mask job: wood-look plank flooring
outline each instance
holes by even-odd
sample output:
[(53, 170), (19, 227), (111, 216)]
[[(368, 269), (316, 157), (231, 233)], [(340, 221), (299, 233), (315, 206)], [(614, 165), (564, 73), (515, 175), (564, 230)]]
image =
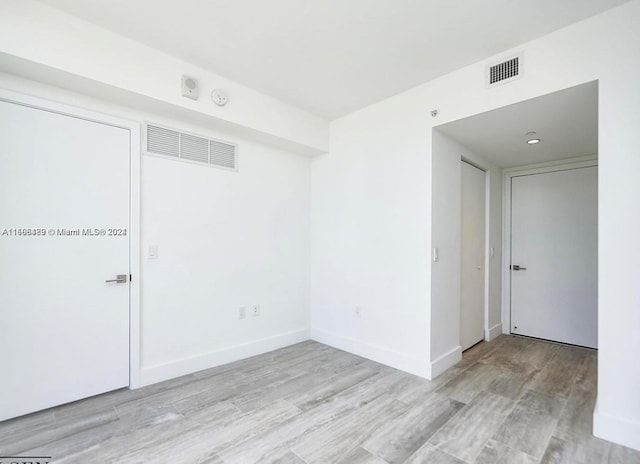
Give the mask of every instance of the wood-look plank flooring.
[(181, 463), (236, 464), (266, 463), (297, 464), (335, 463), (354, 464), (472, 464), (597, 463), (640, 464), (640, 453), (593, 437), (591, 424), (596, 395), (596, 352), (518, 337), (502, 336), (489, 343), (482, 342), (464, 353), (462, 362), (431, 382), (312, 341), (306, 342), (238, 362), (135, 390), (121, 390), (0, 423), (0, 456), (52, 456), (51, 463)]

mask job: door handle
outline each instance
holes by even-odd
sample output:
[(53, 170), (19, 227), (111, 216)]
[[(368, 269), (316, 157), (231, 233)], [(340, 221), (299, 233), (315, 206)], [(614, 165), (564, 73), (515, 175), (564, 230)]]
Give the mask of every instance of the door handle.
[(109, 283), (126, 283), (127, 281), (127, 275), (125, 274), (121, 274), (116, 276), (116, 279), (107, 280), (104, 282)]
[(512, 270), (517, 271), (521, 270), (525, 270), (527, 269), (526, 267), (522, 267), (519, 265), (512, 265), (511, 268)]

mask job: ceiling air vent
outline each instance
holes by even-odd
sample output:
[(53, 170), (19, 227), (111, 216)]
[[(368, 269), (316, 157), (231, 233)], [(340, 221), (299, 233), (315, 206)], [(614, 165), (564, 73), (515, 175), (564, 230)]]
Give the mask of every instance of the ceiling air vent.
[(520, 55), (504, 61), (487, 66), (487, 85), (492, 86), (498, 84), (506, 83), (521, 77), (522, 65), (522, 60)]
[(173, 158), (237, 171), (238, 167), (238, 146), (232, 143), (187, 133), (153, 124), (146, 124), (146, 154)]

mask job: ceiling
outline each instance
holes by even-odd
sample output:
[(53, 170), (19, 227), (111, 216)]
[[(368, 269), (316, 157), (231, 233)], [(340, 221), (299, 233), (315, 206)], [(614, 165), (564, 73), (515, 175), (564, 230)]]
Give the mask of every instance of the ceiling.
[(531, 40), (625, 2), (619, 0), (332, 0), (39, 0), (45, 3), (270, 95), (325, 118), (333, 119), (428, 81), (436, 77)]
[[(598, 154), (598, 87), (595, 81), (477, 115), (442, 125), (437, 129), (498, 166), (505, 168), (565, 159), (574, 157)], [(525, 133), (535, 131), (535, 137), (541, 139), (540, 143), (533, 145), (526, 144), (528, 137)]]

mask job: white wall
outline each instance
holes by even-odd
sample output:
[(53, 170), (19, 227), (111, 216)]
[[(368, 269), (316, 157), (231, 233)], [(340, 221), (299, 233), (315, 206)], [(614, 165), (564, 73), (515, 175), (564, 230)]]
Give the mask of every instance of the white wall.
[[(159, 260), (143, 260), (143, 366), (142, 379), (146, 382), (168, 378), (237, 359), (263, 350), (257, 347), (246, 352), (236, 345), (251, 344), (267, 349), (282, 346), (308, 338), (310, 240), (310, 161), (302, 156), (277, 151), (246, 141), (239, 141), (239, 173), (147, 156), (143, 158), (142, 223), (144, 252), (150, 244), (158, 245)], [(247, 306), (247, 319), (238, 320), (238, 306)], [(260, 304), (260, 317), (249, 315), (251, 305)]]
[[(468, 160), (487, 172), (487, 203), (486, 233), (488, 245), (485, 253), (487, 260), (485, 307), (485, 339), (489, 340), (502, 332), (501, 321), (501, 281), (502, 193), (502, 176), (501, 169), (466, 147), (435, 129), (432, 134), (433, 138), (432, 155), (432, 247), (438, 248), (439, 256), (438, 262), (431, 261), (431, 377), (435, 377), (461, 359), (460, 334), (460, 318), (461, 204), (461, 158)], [(488, 251), (492, 246), (495, 250), (493, 258)]]
[[(13, 73), (29, 72), (26, 77), (72, 89), (79, 86), (90, 88), (92, 94), (111, 99), (116, 94), (127, 93), (122, 99), (144, 100), (149, 104), (165, 103), (171, 105), (169, 112), (179, 109), (195, 118), (205, 118), (212, 124), (224, 122), (247, 137), (268, 138), (276, 142), (286, 141), (297, 150), (311, 154), (324, 153), (328, 147), (328, 122), (318, 117), (213, 73), (43, 4), (30, 0), (2, 0), (0, 19), (0, 70)], [(201, 92), (200, 100), (194, 101), (180, 96), (180, 83), (183, 73), (200, 80)], [(210, 91), (215, 88), (225, 88), (231, 97), (226, 107), (218, 107), (210, 100)], [(19, 61), (28, 60), (30, 68)]]
[[(386, 102), (387, 111), (364, 111), (331, 123), (331, 153), (314, 159), (312, 169), (312, 306), (311, 322), (313, 338), (423, 376), (428, 376), (430, 302), (429, 295), (429, 159), (425, 156), (428, 142), (420, 115), (423, 110), (401, 96)], [(361, 306), (361, 317), (355, 314), (355, 306)]]
[[(310, 158), (269, 147), (207, 128), (192, 125), (160, 115), (147, 113), (10, 75), (0, 73), (0, 87), (10, 90), (141, 122), (147, 120), (239, 144), (239, 171), (235, 172), (146, 155), (142, 157), (142, 231), (141, 384), (147, 384), (221, 364), (308, 339), (310, 255)], [(260, 304), (261, 316), (238, 320), (238, 307)], [(151, 261), (145, 257), (149, 244), (158, 245), (159, 258)]]
[[(332, 122), (330, 153), (312, 162), (312, 334), (325, 341), (352, 347), (399, 367), (410, 363), (413, 372), (427, 374), (438, 352), (431, 352), (433, 330), (429, 307), (433, 292), (448, 291), (444, 288), (431, 289), (430, 247), (433, 243), (431, 202), (432, 176), (432, 127), (589, 81), (599, 80), (600, 239), (599, 248), (599, 388), (596, 432), (599, 436), (640, 449), (640, 370), (637, 359), (640, 346), (640, 258), (640, 217), (636, 214), (640, 185), (636, 179), (640, 166), (640, 142), (636, 136), (640, 121), (640, 54), (636, 53), (640, 38), (640, 0), (629, 3), (443, 77)], [(521, 79), (492, 89), (484, 87), (485, 64), (524, 51), (524, 74)], [(354, 320), (353, 305), (363, 304), (363, 317)], [(440, 116), (432, 118), (429, 112), (437, 107)]]
[(432, 248), (438, 248), (438, 262), (430, 261), (431, 271), (431, 299), (430, 358), (433, 367), (430, 378), (434, 377), (453, 365), (461, 359), (460, 335), (461, 273), (461, 160), (460, 146), (435, 129), (432, 133), (432, 144), (431, 171), (433, 175), (431, 185), (431, 240)]

